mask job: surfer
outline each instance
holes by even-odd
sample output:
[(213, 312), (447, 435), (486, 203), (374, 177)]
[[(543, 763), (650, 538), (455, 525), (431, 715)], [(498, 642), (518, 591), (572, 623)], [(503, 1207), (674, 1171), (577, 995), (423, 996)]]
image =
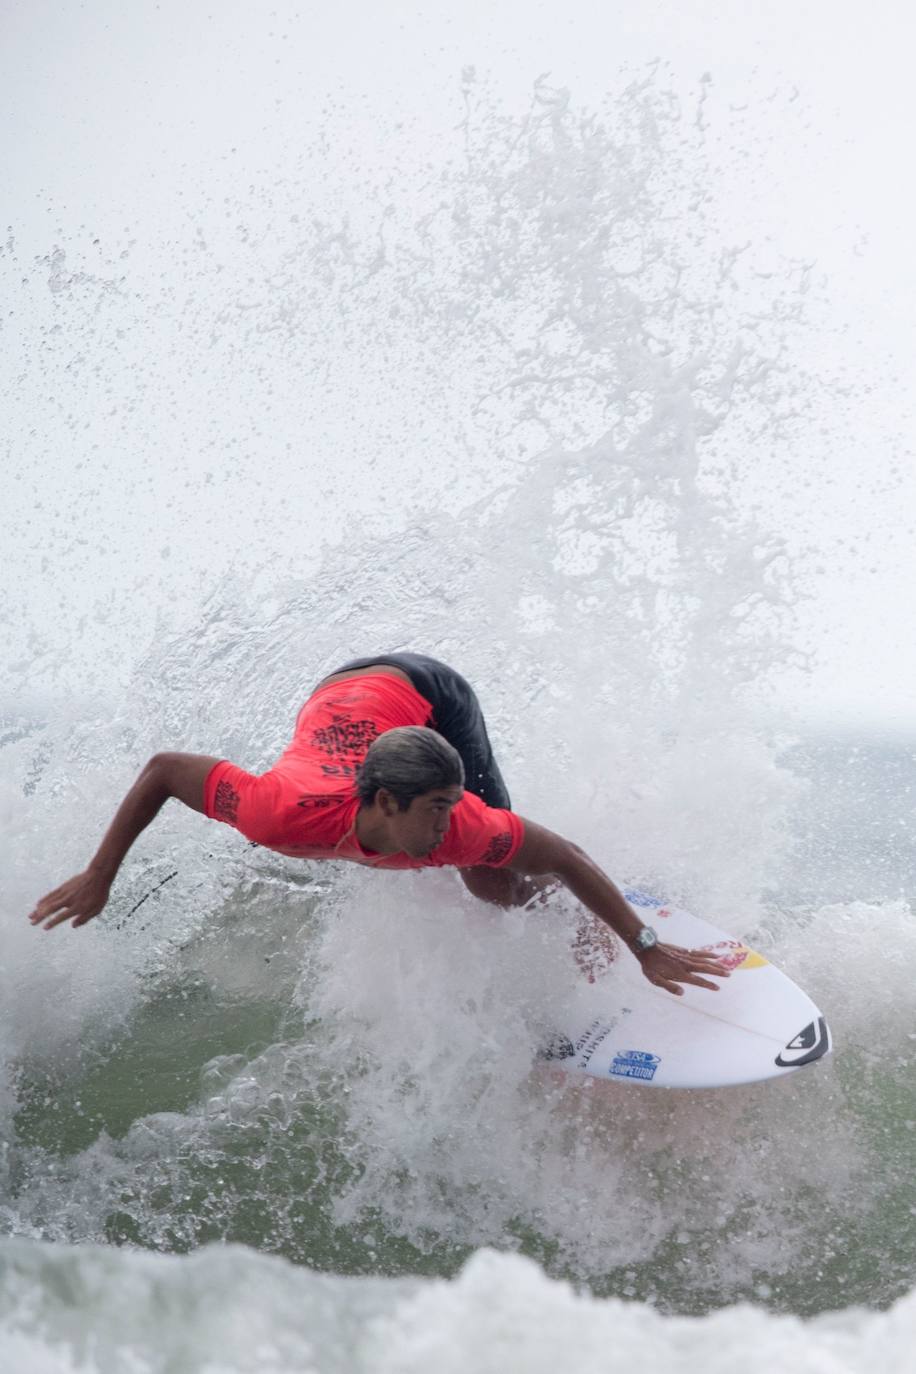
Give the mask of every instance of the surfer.
[(268, 772), (257, 776), (217, 757), (168, 752), (151, 758), (121, 804), (89, 867), (39, 900), (28, 919), (47, 930), (67, 921), (82, 927), (105, 908), (114, 878), (129, 848), (169, 798), (235, 828), (253, 842), (294, 858), (343, 859), (386, 870), (454, 866), (472, 895), (505, 908), (524, 904), (559, 883), (620, 937), (636, 955), (649, 982), (678, 995), (685, 983), (717, 991), (709, 976), (729, 976), (713, 955), (662, 943), (653, 929), (643, 923), (599, 866), (577, 845), (515, 813), (492, 751), (477, 696), (463, 677), (438, 660), (409, 652), (350, 660), (318, 684), (299, 713), (292, 743)]

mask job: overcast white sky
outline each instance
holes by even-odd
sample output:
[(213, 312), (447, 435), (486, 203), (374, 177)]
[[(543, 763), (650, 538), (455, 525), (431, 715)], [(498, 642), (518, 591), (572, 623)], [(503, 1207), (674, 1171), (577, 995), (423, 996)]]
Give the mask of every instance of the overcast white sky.
[[(598, 104), (621, 70), (660, 58), (686, 94), (710, 73), (710, 119), (724, 132), (731, 108), (747, 108), (755, 158), (773, 189), (757, 195), (736, 164), (733, 184), (720, 187), (738, 223), (790, 253), (817, 262), (830, 277), (837, 331), (824, 341), (825, 359), (861, 371), (862, 435), (837, 457), (835, 478), (816, 515), (784, 506), (777, 517), (824, 536), (829, 553), (840, 537), (861, 548), (830, 569), (807, 616), (808, 632), (823, 661), (810, 702), (831, 698), (882, 718), (914, 716), (910, 684), (916, 667), (909, 612), (914, 474), (913, 358), (916, 351), (916, 263), (913, 252), (912, 132), (916, 124), (916, 16), (901, 0), (745, 0), (458, 0), (441, 4), (226, 0), (83, 0), (0, 0), (0, 166), (7, 223), (13, 224), (22, 261), (48, 253), (63, 222), (76, 235), (122, 235), (156, 204), (162, 234), (200, 184), (239, 187), (289, 156), (291, 129), (343, 128), (369, 148), (398, 115), (422, 112), (432, 148), (440, 131), (453, 127), (460, 71), (468, 63), (489, 74), (513, 111), (522, 107), (538, 74), (547, 72), (584, 104)], [(39, 525), (8, 530), (7, 548), (34, 553), (43, 536)], [(89, 548), (62, 570), (91, 582), (98, 572)], [(15, 379), (16, 327), (7, 325), (2, 337), (8, 372)], [(35, 480), (52, 489), (73, 475), (43, 471)], [(16, 416), (14, 454), (21, 453), (22, 417)]]

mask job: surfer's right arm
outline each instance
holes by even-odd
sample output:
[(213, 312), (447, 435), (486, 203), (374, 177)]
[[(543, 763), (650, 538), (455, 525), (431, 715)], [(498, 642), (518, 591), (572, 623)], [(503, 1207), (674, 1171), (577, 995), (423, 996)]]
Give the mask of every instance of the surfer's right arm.
[(152, 821), (169, 798), (175, 797), (191, 809), (204, 813), (204, 784), (209, 773), (220, 760), (214, 757), (181, 753), (167, 752), (153, 755), (121, 804), (95, 855), (84, 872), (76, 875), (39, 900), (29, 917), (32, 924), (48, 930), (68, 920), (76, 927), (84, 925), (103, 910), (116, 874), (131, 845)]
[(555, 875), (586, 908), (603, 921), (623, 940), (638, 959), (644, 976), (655, 985), (678, 996), (684, 991), (680, 984), (689, 984), (715, 991), (718, 985), (709, 980), (709, 974), (721, 979), (729, 976), (719, 959), (706, 950), (690, 950), (660, 942), (638, 953), (634, 947), (634, 939), (644, 926), (639, 917), (607, 875), (579, 846), (529, 820), (524, 820), (525, 834), (521, 845), (506, 867), (523, 876)]

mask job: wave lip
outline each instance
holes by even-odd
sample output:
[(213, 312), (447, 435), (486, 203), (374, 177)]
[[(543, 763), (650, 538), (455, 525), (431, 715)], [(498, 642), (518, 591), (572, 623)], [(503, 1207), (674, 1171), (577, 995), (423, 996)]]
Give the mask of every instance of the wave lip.
[(238, 1246), (209, 1246), (186, 1258), (89, 1246), (71, 1247), (14, 1239), (0, 1245), (0, 1358), (4, 1367), (50, 1374), (121, 1374), (185, 1374), (424, 1374), (433, 1367), (441, 1374), (500, 1374), (508, 1367), (530, 1374), (551, 1374), (558, 1368), (574, 1368), (581, 1374), (604, 1374), (651, 1365), (672, 1374), (740, 1367), (748, 1374), (766, 1374), (778, 1367), (804, 1374), (865, 1374), (879, 1363), (890, 1372), (906, 1368), (916, 1328), (916, 1292), (883, 1314), (854, 1309), (805, 1321), (742, 1304), (699, 1318), (661, 1316), (649, 1306), (612, 1299), (595, 1299), (545, 1275), (533, 1260), (479, 1250), (453, 1281), (354, 1279), (319, 1274)]

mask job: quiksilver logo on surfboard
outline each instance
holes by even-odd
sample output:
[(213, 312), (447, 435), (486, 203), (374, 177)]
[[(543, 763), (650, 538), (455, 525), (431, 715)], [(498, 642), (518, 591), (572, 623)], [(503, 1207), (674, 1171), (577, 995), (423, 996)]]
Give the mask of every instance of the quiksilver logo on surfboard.
[(824, 1055), (830, 1049), (830, 1036), (824, 1017), (820, 1017), (811, 1022), (790, 1041), (775, 1059), (776, 1066), (786, 1068), (796, 1068), (811, 1063)]

